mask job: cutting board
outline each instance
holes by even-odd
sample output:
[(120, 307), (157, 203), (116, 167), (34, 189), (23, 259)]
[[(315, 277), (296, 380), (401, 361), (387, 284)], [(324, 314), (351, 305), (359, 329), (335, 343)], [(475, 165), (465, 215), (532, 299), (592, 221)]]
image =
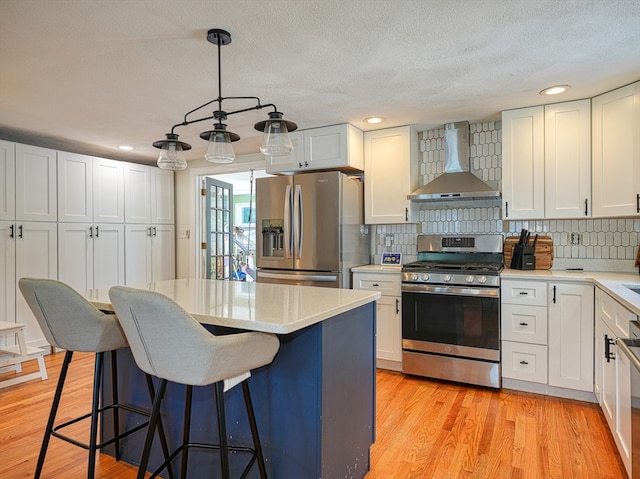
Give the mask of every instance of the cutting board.
[[(547, 270), (551, 268), (553, 263), (553, 239), (549, 236), (539, 236), (537, 241), (534, 255), (536, 263), (536, 270)], [(512, 237), (506, 237), (504, 243), (504, 264), (508, 267), (510, 266), (514, 247), (519, 242), (519, 237), (514, 236)], [(533, 235), (529, 243), (532, 244), (533, 240)]]

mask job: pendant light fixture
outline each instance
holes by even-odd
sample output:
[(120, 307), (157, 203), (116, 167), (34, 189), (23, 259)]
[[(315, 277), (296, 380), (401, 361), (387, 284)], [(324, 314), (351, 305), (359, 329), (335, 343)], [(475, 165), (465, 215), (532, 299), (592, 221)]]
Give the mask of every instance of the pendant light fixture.
[[(179, 140), (179, 136), (175, 132), (176, 128), (207, 120), (215, 120), (214, 129), (200, 134), (201, 138), (209, 142), (205, 157), (209, 162), (218, 163), (230, 163), (236, 157), (231, 143), (239, 140), (241, 136), (226, 130), (227, 126), (224, 122), (231, 115), (264, 108), (274, 108), (269, 114), (269, 119), (255, 124), (255, 129), (263, 132), (263, 136), (260, 151), (266, 156), (285, 156), (291, 153), (293, 146), (288, 134), (298, 128), (294, 122), (284, 120), (283, 115), (274, 104), (262, 104), (259, 98), (251, 96), (235, 97), (222, 97), (221, 88), (221, 51), (220, 47), (231, 43), (231, 35), (227, 31), (220, 29), (210, 29), (207, 34), (207, 40), (217, 46), (218, 58), (218, 97), (186, 113), (182, 122), (173, 126), (170, 133), (166, 133), (166, 139), (154, 142), (153, 146), (161, 150), (158, 160), (158, 166), (163, 169), (180, 170), (186, 168), (187, 164), (183, 152), (192, 149), (190, 145)], [(256, 102), (255, 106), (245, 108), (229, 112), (223, 110), (222, 102), (227, 100), (252, 100)], [(211, 116), (190, 120), (189, 116), (207, 106), (217, 102), (217, 108)]]

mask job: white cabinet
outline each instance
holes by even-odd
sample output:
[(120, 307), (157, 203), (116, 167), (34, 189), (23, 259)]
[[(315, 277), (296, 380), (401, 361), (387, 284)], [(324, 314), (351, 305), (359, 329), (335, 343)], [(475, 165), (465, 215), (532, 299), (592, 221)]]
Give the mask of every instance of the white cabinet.
[(58, 152), (58, 222), (103, 222), (124, 223), (124, 166), (122, 162), (64, 152)]
[(549, 284), (548, 329), (549, 372), (548, 383), (553, 386), (593, 392), (593, 349), (594, 327), (594, 286), (589, 284), (554, 282)]
[(545, 106), (545, 178), (544, 185), (546, 218), (578, 218), (591, 216), (591, 100), (579, 100)]
[(501, 317), (502, 377), (507, 378), (545, 384), (548, 378), (547, 367), (548, 350), (547, 343), (547, 290), (546, 283), (522, 280), (503, 280), (501, 284)]
[(402, 355), (401, 322), (402, 315), (401, 304), (401, 275), (400, 271), (382, 272), (371, 272), (353, 271), (353, 289), (379, 291), (383, 296), (376, 302), (376, 325), (377, 329), (376, 338), (376, 355), (378, 367), (401, 370)]
[(502, 167), (503, 171), (503, 213), (505, 219), (564, 218), (578, 218), (590, 215), (591, 168), (591, 116), (589, 99), (506, 111), (502, 113), (503, 141)]
[(593, 98), (592, 103), (592, 120), (593, 136), (592, 140), (593, 216), (598, 217), (634, 216), (640, 215), (640, 133), (640, 81)]
[(294, 149), (291, 155), (283, 157), (266, 156), (266, 173), (288, 173), (328, 169), (344, 169), (361, 171), (364, 167), (363, 158), (363, 132), (349, 124), (341, 124), (324, 127), (297, 131), (290, 133)]
[(385, 224), (406, 223), (412, 221), (412, 205), (407, 196), (418, 188), (418, 136), (414, 129), (408, 126), (365, 132), (364, 137), (365, 167), (365, 224)]
[(594, 293), (592, 284), (503, 279), (501, 287), (501, 299), (502, 375), (506, 378), (532, 382), (575, 391), (593, 391), (593, 343)]
[(124, 168), (125, 206), (125, 223), (174, 224), (174, 178), (173, 171), (163, 170), (153, 167), (130, 163), (125, 163)]
[(595, 327), (596, 331), (595, 340), (595, 393), (613, 436), (629, 477), (633, 477), (631, 469), (631, 448), (632, 444), (631, 431), (631, 366), (625, 354), (617, 350), (616, 338), (629, 338), (628, 321), (637, 320), (637, 316), (628, 310), (602, 290), (596, 288), (595, 297), (595, 306), (596, 314)]
[[(15, 235), (15, 280), (24, 277), (33, 277), (57, 279), (57, 223), (45, 222), (16, 222)], [(28, 345), (35, 347), (44, 347), (48, 344), (36, 320), (22, 295), (16, 286), (16, 306), (15, 321), (27, 325), (25, 335)]]
[(127, 285), (136, 285), (156, 281), (175, 279), (175, 227), (171, 225), (160, 225), (149, 226), (141, 224), (126, 224), (125, 229), (125, 280)]
[(59, 279), (77, 290), (84, 290), (96, 288), (108, 288), (112, 286), (124, 284), (125, 278), (124, 224), (104, 223), (89, 224), (85, 223), (58, 223), (58, 249)]
[(56, 160), (57, 156), (56, 151), (27, 145), (15, 144), (16, 159), (15, 164), (15, 190), (16, 194), (15, 201), (15, 219), (19, 221), (57, 221), (57, 209)]
[(15, 220), (15, 143), (0, 140), (0, 220)]
[(503, 219), (531, 219), (544, 217), (544, 106), (532, 107), (506, 111), (502, 112), (502, 185)]

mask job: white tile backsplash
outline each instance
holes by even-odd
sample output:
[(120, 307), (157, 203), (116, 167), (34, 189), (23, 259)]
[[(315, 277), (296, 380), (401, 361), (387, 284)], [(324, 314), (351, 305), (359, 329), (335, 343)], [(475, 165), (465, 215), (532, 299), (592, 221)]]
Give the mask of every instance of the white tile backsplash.
[[(517, 236), (522, 228), (528, 229), (534, 234), (550, 235), (554, 241), (554, 267), (584, 267), (588, 269), (634, 271), (633, 263), (640, 240), (640, 218), (559, 219), (554, 220), (506, 221), (501, 220), (501, 205), (493, 199), (469, 202), (433, 203), (420, 203), (418, 207), (418, 222), (414, 224), (375, 225), (373, 242), (374, 262), (378, 263), (383, 252), (403, 252), (403, 263), (416, 260), (417, 234), (503, 234), (507, 236)], [(501, 144), (502, 138), (501, 121), (470, 124), (470, 166), (473, 173), (496, 189), (501, 190)], [(431, 181), (444, 172), (444, 128), (421, 132), (420, 148), (422, 153), (419, 166), (421, 186)], [(576, 246), (571, 244), (571, 233), (580, 233), (580, 243)]]

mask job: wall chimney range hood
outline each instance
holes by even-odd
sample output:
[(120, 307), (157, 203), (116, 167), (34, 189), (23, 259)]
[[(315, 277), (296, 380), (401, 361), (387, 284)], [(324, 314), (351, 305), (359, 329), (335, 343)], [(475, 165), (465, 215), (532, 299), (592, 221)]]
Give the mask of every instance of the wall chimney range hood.
[(490, 199), (500, 199), (500, 193), (470, 172), (469, 143), (469, 122), (448, 123), (444, 125), (445, 161), (445, 172), (426, 185), (407, 196), (409, 200), (422, 202), (435, 201)]

